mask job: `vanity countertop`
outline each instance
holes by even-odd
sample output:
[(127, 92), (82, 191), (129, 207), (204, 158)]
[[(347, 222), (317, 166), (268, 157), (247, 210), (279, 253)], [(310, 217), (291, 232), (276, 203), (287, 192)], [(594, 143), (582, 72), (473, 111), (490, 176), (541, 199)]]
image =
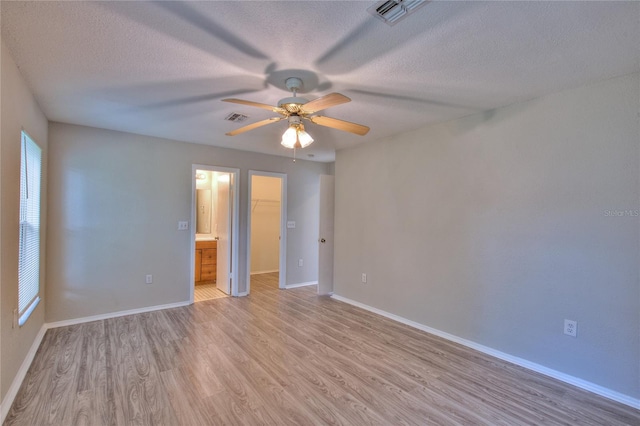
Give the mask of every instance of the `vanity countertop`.
[(216, 241), (215, 237), (200, 237), (196, 236), (196, 241)]

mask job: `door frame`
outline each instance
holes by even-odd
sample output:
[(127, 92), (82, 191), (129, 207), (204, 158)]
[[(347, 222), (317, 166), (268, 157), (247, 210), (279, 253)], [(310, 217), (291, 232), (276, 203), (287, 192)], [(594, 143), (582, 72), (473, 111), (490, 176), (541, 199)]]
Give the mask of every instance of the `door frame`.
[(231, 216), (232, 223), (231, 232), (232, 244), (230, 265), (231, 269), (229, 276), (231, 280), (231, 296), (238, 296), (238, 279), (239, 275), (238, 271), (239, 241), (239, 198), (238, 194), (239, 190), (240, 169), (212, 165), (198, 164), (192, 164), (191, 175), (191, 185), (192, 189), (191, 200), (191, 214), (190, 239), (190, 275), (189, 284), (190, 294), (189, 298), (190, 304), (194, 304), (195, 278), (195, 242), (196, 202), (196, 170), (204, 170), (214, 172), (228, 173), (232, 175), (233, 188), (231, 196), (230, 205), (232, 209)]
[(287, 253), (286, 249), (287, 233), (287, 174), (282, 173), (261, 171), (249, 170), (248, 175), (248, 193), (247, 226), (247, 263), (246, 274), (247, 278), (246, 293), (250, 294), (251, 268), (251, 240), (252, 188), (252, 176), (259, 176), (280, 178), (282, 183), (281, 188), (280, 211), (280, 232), (279, 275), (279, 288), (282, 289), (286, 288), (286, 263)]

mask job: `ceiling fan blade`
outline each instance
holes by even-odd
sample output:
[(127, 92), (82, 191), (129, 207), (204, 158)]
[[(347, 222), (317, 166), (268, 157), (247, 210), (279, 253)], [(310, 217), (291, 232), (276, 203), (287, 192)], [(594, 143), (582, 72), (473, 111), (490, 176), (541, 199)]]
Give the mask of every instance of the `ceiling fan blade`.
[(268, 119), (267, 119), (247, 125), (238, 129), (225, 133), (229, 136), (234, 136), (254, 129), (262, 126), (277, 122), (283, 119), (285, 117), (273, 117)]
[(228, 98), (226, 99), (222, 99), (222, 101), (250, 106), (256, 107), (264, 109), (278, 113), (284, 113), (284, 110), (281, 108), (266, 104), (233, 98)]
[(330, 107), (350, 102), (351, 99), (339, 93), (332, 93), (306, 103), (302, 107), (302, 112), (306, 114), (310, 114)]
[(314, 116), (309, 118), (309, 120), (316, 124), (352, 133), (363, 136), (367, 134), (370, 129), (369, 127), (355, 123), (350, 122), (333, 118), (322, 116)]

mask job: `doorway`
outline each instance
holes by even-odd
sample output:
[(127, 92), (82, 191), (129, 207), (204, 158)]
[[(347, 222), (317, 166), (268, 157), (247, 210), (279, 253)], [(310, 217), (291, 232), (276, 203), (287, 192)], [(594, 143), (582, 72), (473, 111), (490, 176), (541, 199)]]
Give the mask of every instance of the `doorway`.
[(215, 166), (199, 165), (192, 165), (192, 194), (191, 271), (190, 302), (195, 302), (222, 297), (237, 296), (238, 292), (237, 276), (238, 264), (238, 229), (239, 225), (237, 188), (238, 184), (239, 170)]
[(256, 171), (249, 171), (249, 196), (247, 244), (248, 249), (247, 270), (247, 293), (250, 293), (251, 279), (258, 279), (262, 282), (276, 282), (277, 277), (278, 288), (285, 288), (286, 280), (286, 174)]

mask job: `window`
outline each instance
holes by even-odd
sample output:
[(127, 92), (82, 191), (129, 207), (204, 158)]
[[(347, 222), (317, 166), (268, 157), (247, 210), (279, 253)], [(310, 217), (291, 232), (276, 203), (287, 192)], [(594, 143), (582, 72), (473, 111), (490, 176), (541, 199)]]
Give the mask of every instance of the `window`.
[(40, 147), (24, 132), (22, 133), (20, 176), (20, 225), (19, 248), (18, 304), (19, 326), (23, 325), (40, 301), (39, 293), (40, 265), (40, 197), (42, 154)]

